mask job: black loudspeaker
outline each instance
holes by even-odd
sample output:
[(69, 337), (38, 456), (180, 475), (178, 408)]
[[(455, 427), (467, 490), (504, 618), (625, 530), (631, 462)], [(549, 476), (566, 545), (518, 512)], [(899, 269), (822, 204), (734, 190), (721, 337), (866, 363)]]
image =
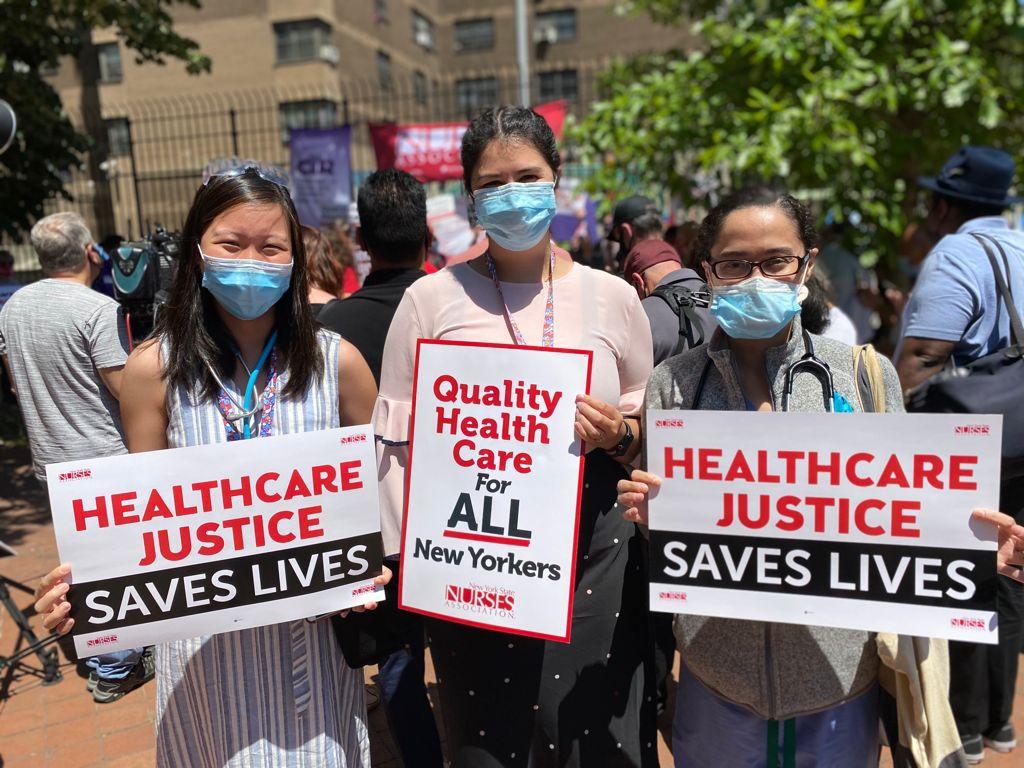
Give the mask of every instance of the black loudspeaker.
[(0, 98), (0, 154), (7, 150), (13, 142), (17, 127), (17, 122), (15, 113), (11, 106), (5, 101)]

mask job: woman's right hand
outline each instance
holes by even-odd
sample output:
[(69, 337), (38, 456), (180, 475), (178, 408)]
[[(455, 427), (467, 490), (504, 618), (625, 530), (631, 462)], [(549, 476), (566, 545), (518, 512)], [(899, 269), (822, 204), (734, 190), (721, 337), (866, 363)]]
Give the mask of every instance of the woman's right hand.
[(648, 526), (648, 515), (647, 500), (651, 487), (660, 487), (662, 481), (660, 477), (645, 471), (637, 469), (631, 473), (630, 479), (620, 480), (617, 485), (618, 496), (617, 501), (620, 507), (624, 508), (623, 517), (628, 521)]
[(43, 625), (47, 630), (54, 631), (62, 635), (68, 633), (75, 623), (69, 616), (71, 605), (67, 598), (67, 594), (70, 587), (71, 566), (65, 563), (59, 566), (43, 577), (36, 591), (35, 612), (43, 617)]

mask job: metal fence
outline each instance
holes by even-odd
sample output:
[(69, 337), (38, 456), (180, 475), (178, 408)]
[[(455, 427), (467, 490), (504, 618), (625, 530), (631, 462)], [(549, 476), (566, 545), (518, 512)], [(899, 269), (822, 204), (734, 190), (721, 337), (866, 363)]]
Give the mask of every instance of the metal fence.
[[(110, 233), (134, 238), (160, 224), (170, 229), (180, 227), (209, 159), (236, 155), (287, 168), (289, 164), (288, 129), (351, 125), (353, 179), (356, 186), (377, 166), (368, 128), (369, 123), (393, 122), (398, 123), (466, 121), (484, 107), (517, 102), (517, 76), (513, 71), (470, 73), (457, 80), (428, 80), (421, 75), (381, 82), (347, 80), (320, 87), (167, 97), (122, 105), (103, 105), (102, 123), (81, 119), (80, 125), (103, 124), (105, 135), (95, 136), (102, 162), (71, 174), (67, 186), (74, 202), (54, 201), (53, 209), (77, 209), (86, 217), (98, 239)], [(602, 64), (594, 63), (543, 75), (533, 84), (536, 104), (565, 97), (571, 116), (580, 117), (597, 97)], [(563, 147), (563, 154), (572, 161), (573, 147)], [(574, 175), (588, 176), (587, 169), (573, 168)]]

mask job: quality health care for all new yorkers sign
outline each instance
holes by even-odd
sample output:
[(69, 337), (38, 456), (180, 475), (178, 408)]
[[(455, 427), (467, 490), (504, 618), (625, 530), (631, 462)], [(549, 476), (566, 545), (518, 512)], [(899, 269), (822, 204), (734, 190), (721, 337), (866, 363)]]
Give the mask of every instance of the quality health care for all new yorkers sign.
[(893, 632), (909, 635), (995, 643), (995, 530), (971, 520), (971, 508), (998, 505), (1001, 416), (870, 414), (845, 415), (654, 411), (647, 414), (648, 469), (665, 480), (650, 502), (652, 609), (667, 612)]
[(569, 638), (583, 464), (581, 445), (574, 433), (576, 395), (589, 392), (591, 352), (420, 339), (417, 350), (413, 405), (412, 442), (403, 532), (399, 607), (447, 620), (524, 635), (567, 642)]
[(383, 598), (383, 591), (372, 583), (382, 568), (374, 442), (368, 426), (305, 433), (47, 465), (47, 480), (57, 542), (62, 561), (71, 563), (73, 584), (70, 592), (75, 646), (80, 656), (316, 616)]

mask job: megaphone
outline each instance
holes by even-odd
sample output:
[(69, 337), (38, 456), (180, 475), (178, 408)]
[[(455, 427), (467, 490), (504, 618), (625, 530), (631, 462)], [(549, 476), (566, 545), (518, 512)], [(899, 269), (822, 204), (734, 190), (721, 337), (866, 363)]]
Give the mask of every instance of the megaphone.
[(12, 107), (5, 101), (0, 98), (0, 154), (6, 151), (13, 142), (16, 133), (17, 125), (16, 115)]

